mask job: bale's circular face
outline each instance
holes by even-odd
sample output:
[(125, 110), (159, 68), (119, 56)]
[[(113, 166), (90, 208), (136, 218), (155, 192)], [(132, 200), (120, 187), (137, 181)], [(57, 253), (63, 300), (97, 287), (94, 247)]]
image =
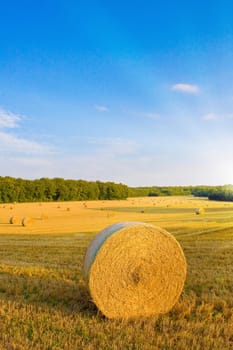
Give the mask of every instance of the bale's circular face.
[(122, 223), (113, 225), (100, 232), (92, 242), (88, 248), (85, 259), (84, 270), (88, 281), (90, 292), (94, 302), (103, 314), (110, 318), (131, 318), (155, 315), (168, 312), (178, 299), (182, 291), (186, 275), (186, 262), (182, 249), (174, 237), (164, 230), (158, 227), (141, 223)]
[(9, 220), (9, 223), (12, 224), (20, 224), (21, 222), (21, 221), (20, 217), (12, 216), (11, 216)]

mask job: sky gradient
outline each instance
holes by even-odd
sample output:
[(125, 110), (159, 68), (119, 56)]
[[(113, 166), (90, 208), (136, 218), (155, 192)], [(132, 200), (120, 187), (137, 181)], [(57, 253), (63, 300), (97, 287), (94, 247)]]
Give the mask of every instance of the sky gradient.
[(31, 179), (45, 177), (60, 177), (77, 179), (122, 182), (130, 186), (171, 185), (220, 185), (233, 183), (233, 3), (229, 1), (142, 1), (71, 1), (67, 0), (31, 1), (9, 1), (1, 3), (0, 20), (0, 148), (1, 176), (21, 177)]

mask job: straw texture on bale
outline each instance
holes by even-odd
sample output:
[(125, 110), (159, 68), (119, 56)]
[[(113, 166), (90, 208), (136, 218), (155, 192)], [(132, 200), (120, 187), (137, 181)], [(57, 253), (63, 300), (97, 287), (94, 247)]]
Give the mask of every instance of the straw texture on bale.
[(204, 213), (205, 211), (205, 209), (203, 208), (196, 208), (195, 211), (196, 214), (199, 215)]
[(33, 224), (34, 222), (34, 220), (30, 217), (23, 217), (22, 222), (22, 226), (29, 226)]
[(132, 318), (152, 316), (168, 312), (177, 301), (182, 291), (186, 275), (186, 261), (182, 250), (175, 238), (166, 231), (159, 227), (139, 222), (122, 222), (108, 227), (99, 233), (90, 244), (87, 250), (84, 261), (84, 274), (87, 281), (92, 299), (101, 312), (109, 318)]
[(16, 216), (11, 216), (9, 220), (10, 225), (11, 224), (20, 225), (21, 223), (21, 218)]

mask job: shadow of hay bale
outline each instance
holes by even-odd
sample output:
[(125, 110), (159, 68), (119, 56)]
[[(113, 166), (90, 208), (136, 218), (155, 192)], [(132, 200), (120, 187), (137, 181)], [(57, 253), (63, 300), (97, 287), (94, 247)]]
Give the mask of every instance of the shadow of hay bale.
[(85, 316), (96, 316), (99, 312), (94, 304), (91, 300), (88, 289), (83, 280), (81, 280), (76, 283), (74, 281), (56, 280), (58, 279), (39, 276), (17, 275), (13, 273), (8, 273), (3, 275), (0, 281), (0, 299), (9, 300), (15, 300), (32, 304), (44, 306), (55, 309), (67, 314), (76, 313), (85, 314)]

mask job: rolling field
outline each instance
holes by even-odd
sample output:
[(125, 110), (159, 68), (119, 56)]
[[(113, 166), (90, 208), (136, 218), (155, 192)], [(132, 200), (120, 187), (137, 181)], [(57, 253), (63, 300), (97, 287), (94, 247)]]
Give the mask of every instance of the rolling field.
[[(151, 198), (130, 198), (124, 201), (105, 201), (5, 204), (0, 204), (0, 349), (15, 350), (64, 350), (94, 349), (109, 350), (142, 349), (209, 350), (233, 349), (233, 203), (211, 201), (190, 197), (153, 197)], [(108, 320), (100, 314), (91, 300), (82, 275), (83, 258), (88, 244), (97, 232), (109, 225), (121, 221), (141, 221), (159, 226), (166, 229), (176, 237), (183, 249), (187, 260), (188, 272), (183, 294), (176, 305), (168, 314), (148, 319), (132, 320)], [(33, 218), (33, 224), (24, 227), (19, 224), (9, 224), (10, 216)], [(197, 216), (194, 209), (199, 207), (205, 208), (205, 213)]]

